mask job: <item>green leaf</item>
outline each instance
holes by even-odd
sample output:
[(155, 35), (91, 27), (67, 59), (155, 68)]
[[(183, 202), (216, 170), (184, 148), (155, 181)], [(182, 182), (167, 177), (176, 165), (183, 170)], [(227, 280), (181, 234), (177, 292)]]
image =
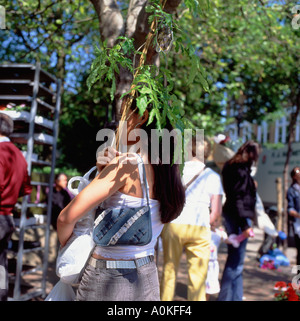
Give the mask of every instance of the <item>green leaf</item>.
[(137, 102), (137, 106), (139, 110), (139, 114), (142, 116), (144, 113), (146, 109), (148, 104), (147, 103), (147, 96), (138, 96), (136, 100)]
[(152, 109), (149, 114), (149, 116), (147, 124), (148, 125), (152, 123), (154, 119), (156, 113), (155, 109)]
[(197, 73), (199, 72), (197, 66), (197, 59), (195, 55), (193, 57), (192, 55), (191, 65), (190, 69), (189, 76), (187, 83), (187, 85), (189, 85), (193, 82), (195, 78)]

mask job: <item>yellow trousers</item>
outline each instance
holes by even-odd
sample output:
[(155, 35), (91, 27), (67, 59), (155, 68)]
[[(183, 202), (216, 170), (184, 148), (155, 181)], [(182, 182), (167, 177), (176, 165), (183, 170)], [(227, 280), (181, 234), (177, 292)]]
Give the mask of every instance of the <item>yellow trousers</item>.
[(185, 248), (188, 268), (188, 295), (187, 299), (190, 301), (206, 301), (206, 279), (210, 254), (211, 233), (210, 228), (199, 226), (170, 223), (165, 225), (161, 235), (162, 237), (164, 262), (163, 267), (163, 272), (160, 286), (161, 300), (164, 301), (172, 301), (175, 293), (176, 278), (181, 256), (184, 248)]

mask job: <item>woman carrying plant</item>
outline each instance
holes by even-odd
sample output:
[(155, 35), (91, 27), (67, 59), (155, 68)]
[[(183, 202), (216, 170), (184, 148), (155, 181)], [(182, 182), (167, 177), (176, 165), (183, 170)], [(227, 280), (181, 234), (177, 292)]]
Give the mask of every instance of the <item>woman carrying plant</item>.
[[(156, 265), (153, 259), (154, 253), (154, 247), (164, 225), (177, 217), (182, 210), (185, 200), (185, 192), (181, 182), (178, 164), (163, 164), (160, 153), (155, 154), (155, 164), (151, 164), (153, 149), (151, 145), (152, 129), (156, 129), (156, 120), (148, 124), (149, 109), (140, 116), (134, 99), (130, 107), (125, 110), (127, 125), (127, 136), (120, 131), (119, 142), (130, 147), (138, 142), (129, 139), (136, 129), (142, 129), (148, 134), (140, 136), (138, 155), (129, 152), (120, 154), (111, 148), (103, 155), (102, 159), (108, 158), (108, 162), (92, 182), (72, 200), (70, 204), (61, 212), (58, 218), (58, 235), (61, 245), (64, 246), (72, 233), (75, 223), (91, 209), (101, 203), (111, 207), (135, 208), (147, 204), (146, 192), (141, 181), (143, 173), (139, 172), (137, 161), (140, 156), (143, 160), (149, 192), (149, 204), (151, 213), (152, 239), (147, 245), (139, 246), (127, 245), (105, 246), (96, 246), (86, 267), (77, 292), (77, 300), (84, 301), (94, 300), (105, 301), (147, 300), (156, 301), (160, 299), (158, 277)], [(170, 123), (166, 120), (165, 129), (172, 130)], [(174, 142), (171, 142), (171, 155), (174, 155)]]

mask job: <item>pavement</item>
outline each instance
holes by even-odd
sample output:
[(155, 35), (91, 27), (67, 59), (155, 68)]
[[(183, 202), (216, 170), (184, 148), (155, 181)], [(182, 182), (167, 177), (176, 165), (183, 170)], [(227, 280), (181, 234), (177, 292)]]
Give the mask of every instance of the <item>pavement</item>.
[[(264, 232), (254, 227), (255, 238), (250, 238), (247, 245), (243, 276), (244, 284), (244, 301), (274, 301), (274, 286), (277, 281), (291, 282), (295, 274), (292, 273), (292, 268), (296, 263), (296, 248), (287, 248), (284, 253), (290, 262), (290, 266), (281, 266), (274, 270), (259, 268), (259, 262), (257, 259), (258, 250), (263, 241), (264, 236)], [(174, 301), (187, 301), (187, 269), (185, 253), (183, 252), (177, 278), (176, 292), (175, 294)], [(46, 292), (49, 293), (58, 280), (59, 280), (55, 273), (55, 260), (52, 252), (48, 270), (48, 276), (46, 284), (47, 288)], [(219, 260), (220, 270), (219, 279), (221, 279), (227, 255), (227, 247), (225, 243), (222, 243), (219, 249)], [(31, 291), (33, 287), (38, 286), (38, 279), (28, 276), (24, 276), (24, 286), (22, 292)], [(162, 271), (163, 254), (160, 246), (157, 258), (159, 277), (161, 277)], [(210, 295), (210, 301), (214, 301), (217, 299), (217, 295)], [(43, 301), (42, 297), (37, 297), (31, 300), (34, 301)]]

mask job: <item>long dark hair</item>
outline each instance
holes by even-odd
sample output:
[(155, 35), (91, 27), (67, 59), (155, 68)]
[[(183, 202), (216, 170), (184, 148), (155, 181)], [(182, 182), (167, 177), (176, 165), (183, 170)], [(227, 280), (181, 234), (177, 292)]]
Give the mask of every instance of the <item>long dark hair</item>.
[[(174, 138), (170, 139), (170, 158), (171, 162), (167, 164), (163, 163), (162, 158), (162, 140), (158, 140), (159, 144), (159, 152), (155, 154), (155, 163), (151, 163), (152, 155), (151, 145), (154, 133), (156, 132), (157, 125), (155, 120), (147, 125), (147, 120), (140, 128), (146, 131), (148, 139), (148, 159), (152, 166), (154, 171), (154, 184), (153, 188), (154, 196), (160, 203), (161, 223), (168, 223), (179, 216), (185, 203), (185, 190), (181, 178), (179, 164), (172, 164), (175, 148), (175, 143)], [(173, 128), (167, 117), (165, 129), (172, 132)], [(134, 99), (130, 108), (132, 112), (134, 109), (137, 114), (138, 112), (136, 104), (136, 100)], [(150, 111), (151, 107), (147, 110)]]
[(243, 163), (249, 166), (250, 166), (255, 162), (258, 160), (259, 152), (259, 144), (253, 141), (254, 140), (250, 140), (246, 142), (238, 149), (238, 150), (234, 156), (228, 161), (228, 164), (239, 163)]

